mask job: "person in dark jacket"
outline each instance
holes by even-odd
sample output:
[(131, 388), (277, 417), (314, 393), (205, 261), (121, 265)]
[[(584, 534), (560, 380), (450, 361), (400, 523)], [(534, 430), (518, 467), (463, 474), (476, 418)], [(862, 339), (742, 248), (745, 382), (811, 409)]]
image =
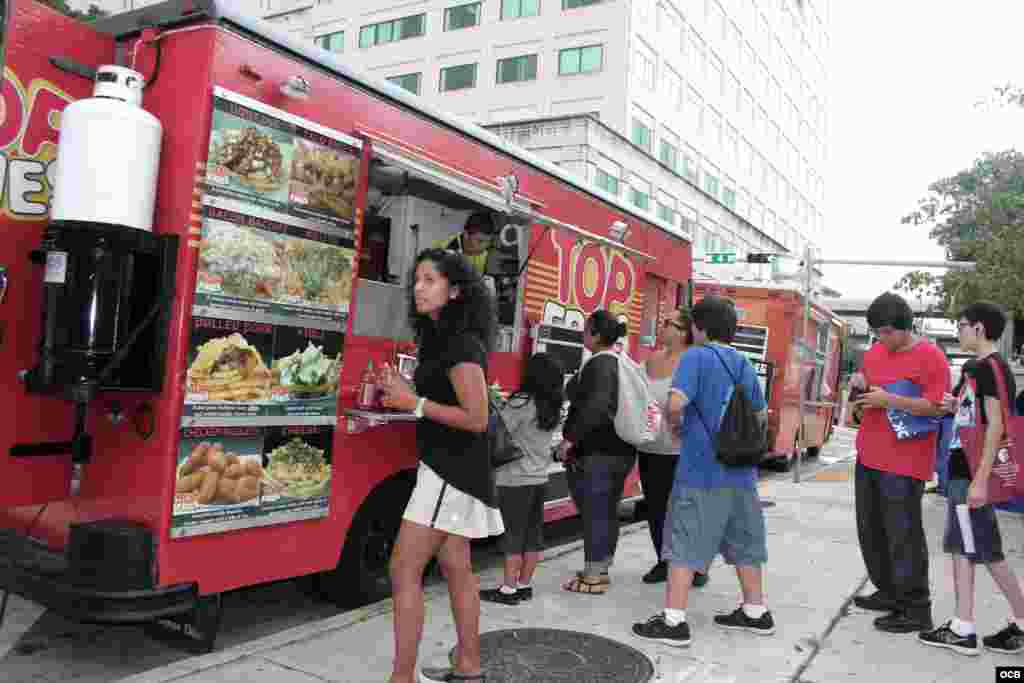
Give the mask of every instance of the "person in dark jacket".
[(564, 439), (557, 449), (556, 456), (566, 464), (568, 484), (573, 500), (583, 519), (585, 563), (583, 569), (563, 586), (566, 590), (581, 593), (605, 593), (610, 583), (609, 575), (619, 536), (618, 506), (621, 501), (625, 480), (636, 461), (636, 449), (618, 436), (613, 423), (618, 404), (618, 357), (611, 351), (618, 340), (626, 334), (626, 325), (604, 310), (598, 310), (589, 317), (584, 329), (584, 346), (594, 354), (584, 365), (567, 387), (570, 409), (563, 432)]

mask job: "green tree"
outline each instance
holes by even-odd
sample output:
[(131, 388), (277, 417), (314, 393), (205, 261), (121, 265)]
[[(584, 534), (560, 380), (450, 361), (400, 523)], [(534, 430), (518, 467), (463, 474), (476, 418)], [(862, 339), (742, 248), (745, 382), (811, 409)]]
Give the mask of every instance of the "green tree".
[(1017, 318), (1024, 317), (1024, 155), (1014, 150), (984, 155), (969, 168), (930, 184), (927, 195), (918, 202), (917, 209), (902, 218), (902, 223), (930, 227), (929, 236), (945, 248), (949, 259), (976, 262), (974, 271), (951, 270), (937, 277), (918, 270), (909, 273), (896, 284), (897, 288), (918, 295), (924, 293), (938, 297), (942, 310), (951, 316), (965, 303), (983, 298), (1000, 303)]
[(35, 0), (38, 2), (66, 15), (85, 22), (91, 22), (108, 14), (97, 5), (91, 2), (86, 11), (79, 11), (72, 8), (66, 0)]

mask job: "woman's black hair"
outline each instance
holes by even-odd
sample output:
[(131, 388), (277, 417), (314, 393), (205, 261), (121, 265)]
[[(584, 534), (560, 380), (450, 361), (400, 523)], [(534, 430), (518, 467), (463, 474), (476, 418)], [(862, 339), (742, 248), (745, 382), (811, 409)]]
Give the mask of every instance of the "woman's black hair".
[(604, 309), (600, 309), (591, 314), (587, 321), (587, 328), (592, 334), (596, 336), (602, 345), (610, 347), (616, 343), (618, 339), (626, 335), (628, 329), (625, 322), (619, 322), (611, 313)]
[(564, 368), (557, 358), (547, 353), (541, 352), (533, 355), (529, 358), (524, 368), (521, 387), (512, 397), (513, 402), (516, 398), (532, 398), (536, 406), (538, 427), (543, 431), (553, 431), (561, 420), (562, 411), (565, 399), (564, 392)]
[[(418, 343), (422, 345), (442, 341), (458, 334), (469, 334), (479, 338), (487, 352), (493, 350), (497, 329), (497, 318), (495, 301), (480, 275), (463, 255), (453, 251), (441, 249), (426, 249), (419, 254), (413, 266), (408, 287), (408, 318)], [(448, 282), (450, 287), (458, 287), (458, 296), (444, 305), (436, 322), (426, 315), (417, 313), (414, 292), (417, 266), (429, 260)]]

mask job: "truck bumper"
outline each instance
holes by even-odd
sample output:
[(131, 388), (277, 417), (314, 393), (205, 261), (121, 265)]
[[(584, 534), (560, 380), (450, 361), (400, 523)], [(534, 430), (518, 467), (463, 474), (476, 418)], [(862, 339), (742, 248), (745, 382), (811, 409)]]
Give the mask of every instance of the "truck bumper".
[(137, 590), (107, 591), (76, 584), (69, 580), (67, 562), (63, 554), (40, 545), (28, 537), (14, 530), (0, 530), (0, 590), (8, 591), (44, 606), (72, 620), (85, 623), (114, 624), (137, 624), (188, 613), (196, 607), (199, 598), (197, 587), (194, 583)]

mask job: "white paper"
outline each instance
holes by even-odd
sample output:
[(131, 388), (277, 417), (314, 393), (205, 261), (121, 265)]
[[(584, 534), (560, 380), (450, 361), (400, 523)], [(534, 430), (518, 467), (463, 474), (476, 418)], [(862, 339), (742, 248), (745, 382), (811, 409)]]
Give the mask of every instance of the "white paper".
[(966, 504), (959, 504), (955, 506), (960, 527), (961, 535), (963, 542), (963, 547), (965, 554), (971, 554), (975, 553), (975, 546), (968, 505)]

